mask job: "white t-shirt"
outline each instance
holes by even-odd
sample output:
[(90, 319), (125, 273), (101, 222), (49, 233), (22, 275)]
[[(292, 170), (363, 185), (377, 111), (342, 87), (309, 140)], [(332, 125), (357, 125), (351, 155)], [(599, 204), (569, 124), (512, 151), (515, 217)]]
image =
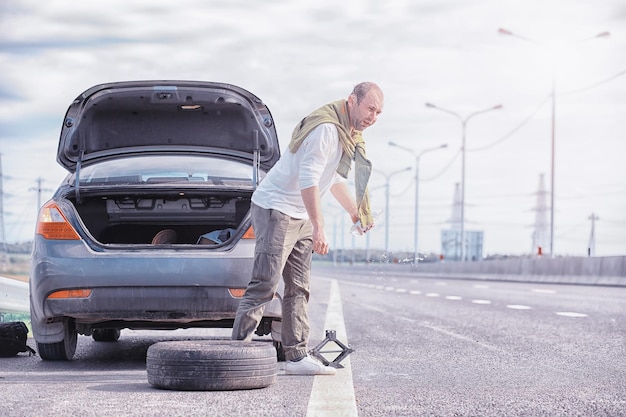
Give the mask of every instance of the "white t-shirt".
[(322, 197), (334, 184), (346, 180), (336, 172), (342, 153), (336, 126), (330, 122), (318, 126), (305, 138), (297, 151), (293, 153), (287, 149), (276, 164), (271, 168), (268, 174), (259, 185), (253, 194), (252, 199), (253, 203), (265, 209), (275, 209), (293, 218), (304, 219), (308, 218), (300, 190), (318, 185)]

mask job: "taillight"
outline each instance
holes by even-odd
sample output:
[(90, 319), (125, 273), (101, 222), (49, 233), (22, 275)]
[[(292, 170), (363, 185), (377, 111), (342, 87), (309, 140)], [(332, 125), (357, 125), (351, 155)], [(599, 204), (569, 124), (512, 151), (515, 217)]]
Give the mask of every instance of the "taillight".
[(45, 239), (66, 240), (80, 240), (79, 236), (73, 227), (69, 223), (57, 205), (53, 202), (49, 202), (40, 209), (36, 230), (36, 234), (42, 235)]
[(73, 289), (71, 290), (62, 290), (56, 291), (50, 294), (47, 298), (50, 299), (56, 299), (79, 298), (87, 298), (91, 295), (92, 289)]
[(252, 225), (244, 234), (242, 237), (242, 239), (255, 239), (255, 236), (254, 231)]
[(244, 288), (229, 288), (228, 290), (230, 294), (233, 298), (241, 298), (244, 296), (246, 289)]
[[(246, 289), (244, 288), (228, 288), (228, 290), (230, 294), (233, 298), (241, 298), (245, 295)], [(279, 297), (277, 293), (274, 293), (273, 299), (278, 299)]]

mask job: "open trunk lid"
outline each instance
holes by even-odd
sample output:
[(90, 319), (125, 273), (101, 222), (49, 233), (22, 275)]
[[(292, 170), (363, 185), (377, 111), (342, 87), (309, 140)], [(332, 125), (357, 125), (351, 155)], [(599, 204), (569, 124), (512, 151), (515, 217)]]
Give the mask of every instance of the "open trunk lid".
[(269, 110), (258, 97), (239, 87), (222, 83), (195, 81), (131, 81), (97, 85), (87, 90), (75, 99), (67, 111), (61, 133), (57, 156), (57, 162), (72, 173), (89, 164), (115, 156), (145, 152), (156, 153), (193, 153), (223, 155), (249, 161), (264, 171), (268, 171), (280, 157), (279, 145), (274, 122)]

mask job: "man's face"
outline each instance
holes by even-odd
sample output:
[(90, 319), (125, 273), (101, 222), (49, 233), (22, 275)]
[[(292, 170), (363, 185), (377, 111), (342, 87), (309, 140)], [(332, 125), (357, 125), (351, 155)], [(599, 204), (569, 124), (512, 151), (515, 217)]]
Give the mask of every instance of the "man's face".
[(352, 93), (349, 97), (350, 111), (350, 118), (351, 126), (356, 130), (362, 131), (376, 122), (378, 115), (382, 112), (383, 102), (382, 96), (378, 91), (372, 90), (357, 104), (356, 96)]

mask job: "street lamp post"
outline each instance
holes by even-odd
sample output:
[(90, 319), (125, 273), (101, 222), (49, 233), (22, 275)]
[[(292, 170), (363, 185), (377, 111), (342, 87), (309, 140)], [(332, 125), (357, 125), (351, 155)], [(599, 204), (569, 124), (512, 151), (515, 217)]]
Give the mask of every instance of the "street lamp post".
[(466, 250), (465, 249), (465, 171), (466, 149), (466, 126), (469, 120), (476, 115), (495, 110), (501, 109), (503, 105), (496, 105), (470, 114), (464, 118), (455, 112), (435, 105), (431, 103), (426, 103), (426, 107), (436, 109), (452, 115), (458, 118), (462, 124), (462, 168), (461, 191), (461, 231), (460, 229), (461, 262), (465, 261)]
[(418, 200), (419, 190), (419, 161), (422, 155), (429, 152), (444, 148), (448, 146), (447, 144), (443, 144), (436, 147), (426, 149), (418, 153), (411, 149), (400, 145), (394, 142), (390, 141), (388, 144), (411, 153), (415, 158), (415, 197), (414, 220), (414, 253), (413, 264), (417, 265), (419, 261), (418, 244), (418, 206), (419, 198)]
[[(332, 247), (333, 249), (332, 259), (333, 265), (337, 265), (338, 257), (339, 253), (337, 237), (337, 231), (338, 227), (341, 231), (341, 257), (338, 262), (343, 263), (344, 241), (344, 216), (340, 215), (345, 212), (333, 205), (328, 205), (329, 209), (337, 212), (333, 217)], [(338, 226), (338, 220), (341, 224)]]
[(411, 167), (406, 167), (406, 168), (391, 172), (392, 173), (387, 174), (379, 170), (373, 169), (373, 171), (380, 174), (384, 176), (386, 180), (385, 185), (385, 201), (386, 199), (385, 208), (385, 254), (388, 255), (389, 251), (389, 218), (390, 186), (390, 180), (393, 176), (406, 171), (411, 170)]
[[(556, 107), (555, 94), (556, 74), (554, 60), (554, 54), (551, 54), (552, 59), (551, 64), (551, 79), (552, 77), (551, 86), (551, 157), (551, 175), (550, 198), (550, 244), (549, 253), (552, 258), (554, 255), (554, 232), (555, 182), (555, 109)], [(499, 34), (511, 36), (538, 45), (545, 45), (545, 43), (537, 41), (533, 39), (522, 36), (505, 29), (501, 28), (497, 30)], [(598, 38), (611, 36), (609, 32), (605, 31), (598, 34), (592, 37), (581, 39), (574, 42), (577, 43), (586, 41)]]

